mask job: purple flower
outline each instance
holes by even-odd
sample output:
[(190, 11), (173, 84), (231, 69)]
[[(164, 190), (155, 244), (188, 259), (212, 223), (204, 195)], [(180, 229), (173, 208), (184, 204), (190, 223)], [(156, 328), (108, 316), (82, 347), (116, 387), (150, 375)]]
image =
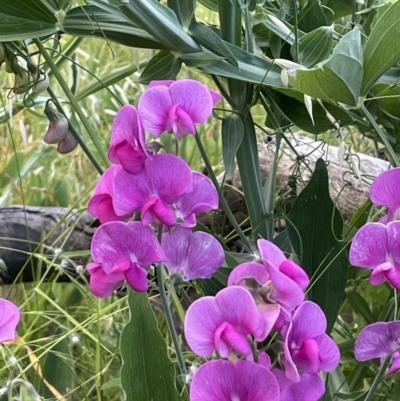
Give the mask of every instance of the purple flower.
[(113, 125), (110, 142), (110, 147), (108, 155), (109, 159), (112, 163), (119, 164), (129, 173), (134, 174), (140, 173), (143, 169), (144, 161), (149, 155), (146, 149), (144, 132), (136, 108), (130, 105), (124, 105), (118, 112), (114, 120)]
[(161, 262), (166, 259), (155, 234), (151, 228), (143, 226), (140, 222), (109, 222), (100, 226), (95, 233), (92, 240), (91, 250), (93, 259), (93, 263), (89, 264), (88, 268), (90, 275), (90, 286), (93, 293), (98, 297), (107, 297), (126, 280), (133, 289), (139, 292), (144, 292), (148, 289), (147, 277), (147, 273), (150, 266), (154, 263)]
[(114, 183), (116, 174), (123, 168), (118, 165), (113, 165), (105, 171), (99, 180), (96, 186), (93, 197), (89, 200), (88, 207), (88, 212), (99, 219), (101, 223), (104, 223), (112, 221), (125, 220), (129, 214), (117, 215), (114, 209), (113, 203), (114, 189)]
[(141, 217), (143, 225), (147, 225), (155, 221), (159, 221), (168, 226), (172, 226), (176, 224), (176, 217), (171, 205), (178, 201), (181, 196), (193, 191), (192, 178), (192, 172), (188, 164), (178, 157), (170, 154), (159, 154), (151, 158), (146, 158), (143, 171), (140, 174), (132, 175), (121, 169), (116, 175), (114, 187), (113, 206), (117, 215), (123, 215), (130, 214), (134, 212), (141, 211)]
[(139, 99), (138, 108), (138, 112), (144, 127), (147, 131), (156, 136), (160, 136), (163, 132), (171, 130), (176, 135), (181, 138), (190, 133), (194, 135), (196, 131), (195, 123), (203, 123), (208, 119), (212, 112), (214, 102), (217, 101), (215, 93), (211, 93), (206, 86), (194, 80), (184, 79), (175, 82), (167, 81), (161, 81), (151, 84), (148, 90), (147, 89)]
[(240, 360), (233, 362), (222, 360), (216, 360), (204, 363), (197, 371), (193, 379), (190, 390), (190, 401), (280, 401), (279, 387), (275, 378), (271, 372), (266, 368), (259, 364), (247, 361)]
[(18, 307), (11, 302), (7, 300), (0, 298), (0, 342), (11, 341), (16, 338), (16, 326), (18, 325), (20, 318), (20, 312)]
[(176, 204), (178, 215), (183, 221), (183, 226), (188, 227), (194, 227), (196, 224), (196, 220), (195, 213), (204, 212), (209, 210), (218, 209), (219, 200), (217, 191), (211, 181), (207, 177), (200, 173), (196, 172), (192, 172), (193, 186), (193, 191), (180, 197)]
[(188, 309), (185, 320), (185, 333), (186, 339), (191, 349), (200, 356), (207, 357), (211, 356), (215, 350), (225, 359), (233, 352), (246, 356), (251, 354), (251, 349), (247, 337), (252, 334), (257, 341), (263, 341), (267, 336), (270, 330), (265, 321), (258, 312), (256, 305), (251, 295), (246, 289), (239, 287), (229, 287), (220, 291), (215, 297), (209, 296), (198, 299)]
[(400, 321), (393, 321), (391, 322), (378, 322), (367, 326), (361, 331), (357, 340), (356, 341), (354, 351), (355, 358), (359, 361), (365, 361), (376, 358), (381, 358), (381, 362), (383, 363), (386, 357), (392, 355), (392, 360), (391, 365), (388, 371), (388, 376), (392, 375), (400, 369)]
[(371, 185), (370, 194), (371, 201), (375, 204), (382, 206), (386, 206), (388, 209), (388, 215), (381, 219), (382, 223), (389, 221), (394, 218), (396, 219), (400, 217), (400, 167), (385, 171), (378, 176)]
[(293, 316), (286, 333), (284, 343), (284, 362), (286, 377), (290, 380), (297, 383), (300, 381), (300, 376), (297, 370), (296, 366), (307, 373), (315, 373), (320, 370), (325, 371), (332, 371), (338, 365), (340, 358), (339, 349), (333, 340), (325, 333), (327, 324), (325, 316), (320, 307), (311, 301), (306, 301), (298, 307)]
[(69, 124), (67, 118), (61, 113), (53, 109), (50, 105), (50, 100), (48, 100), (45, 107), (44, 111), (49, 120), (49, 126), (44, 138), (43, 141), (48, 144), (54, 144), (58, 143), (66, 137), (69, 131)]
[(277, 369), (273, 369), (272, 372), (277, 380), (280, 388), (281, 396), (280, 401), (318, 401), (322, 397), (325, 392), (325, 388), (324, 383), (320, 376), (316, 373), (304, 373), (300, 375), (300, 381), (297, 383), (290, 381), (282, 370)]
[(69, 130), (66, 136), (59, 142), (57, 148), (57, 152), (61, 154), (67, 154), (75, 150), (78, 145), (78, 141), (76, 139)]
[(192, 280), (200, 278), (210, 278), (221, 266), (225, 259), (224, 251), (220, 243), (211, 235), (207, 233), (199, 231), (193, 232), (188, 228), (177, 226), (170, 232), (164, 232), (162, 240), (162, 247), (167, 259), (164, 263), (170, 274), (182, 272), (185, 280)]
[(370, 280), (371, 284), (376, 285), (383, 283), (387, 280), (393, 287), (399, 290), (400, 286), (400, 221), (395, 220), (385, 225), (381, 223), (369, 223), (360, 228), (356, 234), (352, 242), (350, 252), (350, 263), (355, 266), (372, 269)]

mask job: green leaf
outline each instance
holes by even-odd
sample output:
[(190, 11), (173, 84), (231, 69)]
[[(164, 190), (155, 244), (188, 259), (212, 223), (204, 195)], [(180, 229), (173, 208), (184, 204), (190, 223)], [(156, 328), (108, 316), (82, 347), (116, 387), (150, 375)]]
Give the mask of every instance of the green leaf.
[(234, 175), (236, 163), (235, 162), (236, 153), (243, 139), (244, 133), (244, 127), (242, 121), (238, 115), (232, 114), (222, 120), (222, 149), (223, 159), (225, 167), (226, 173), (226, 178), (231, 179)]
[(180, 70), (181, 66), (181, 59), (176, 57), (171, 53), (167, 51), (161, 51), (151, 59), (146, 66), (139, 79), (139, 83), (148, 84), (151, 80), (170, 79), (175, 79)]
[(218, 5), (217, 0), (198, 0), (199, 2), (200, 3), (211, 10), (217, 12), (218, 10)]
[(125, 327), (121, 335), (120, 346), (121, 355), (123, 362), (121, 370), (121, 383), (125, 393), (126, 401), (176, 401), (181, 400), (175, 387), (175, 370), (171, 361), (168, 356), (166, 343), (164, 338), (158, 329), (156, 317), (150, 305), (147, 293), (138, 293), (130, 289), (128, 291), (128, 299), (130, 314), (130, 320)]
[(340, 242), (343, 229), (343, 221), (332, 201), (329, 194), (329, 182), (327, 169), (325, 163), (322, 159), (318, 159), (314, 172), (308, 184), (297, 198), (287, 218), (286, 226), (292, 246), (302, 266), (310, 277), (311, 283), (307, 292), (309, 299), (318, 304), (322, 308), (327, 318), (328, 326), (327, 333), (331, 332), (343, 299), (347, 276), (348, 264), (347, 253), (345, 249), (346, 245)]
[(347, 299), (350, 305), (354, 310), (357, 313), (363, 317), (367, 324), (370, 324), (376, 321), (376, 319), (372, 313), (367, 302), (366, 301), (357, 291), (353, 290), (354, 291), (350, 291), (347, 295)]
[[(228, 277), (232, 270), (232, 268), (228, 267), (222, 267), (209, 279), (199, 279), (195, 281), (195, 287), (199, 289), (201, 294), (207, 295), (214, 296), (221, 290), (227, 286)], [(235, 266), (238, 264), (236, 262)], [(229, 260), (232, 261), (232, 259)]]
[(364, 75), (361, 92), (364, 97), (373, 85), (382, 74), (400, 60), (400, 41), (394, 39), (400, 37), (400, 2), (397, 1), (392, 4), (383, 14), (374, 26), (365, 46), (364, 53)]
[(234, 56), (228, 47), (218, 34), (214, 32), (211, 28), (205, 25), (200, 23), (195, 22), (190, 25), (188, 33), (200, 44), (211, 52), (217, 55), (225, 58), (233, 65), (237, 67), (237, 62)]
[[(74, 388), (75, 377), (74, 364), (74, 359), (69, 346), (68, 338), (64, 337), (54, 345), (48, 353), (42, 368), (43, 378), (61, 394), (66, 394), (70, 389)], [(47, 398), (51, 398), (55, 396), (46, 385), (43, 381), (41, 384), (41, 389), (40, 393)], [(64, 331), (60, 328), (56, 330), (56, 336), (64, 336)]]
[(188, 35), (179, 22), (173, 11), (156, 0), (130, 0), (130, 4), (119, 9), (132, 21), (139, 27), (143, 29), (167, 48), (172, 50), (191, 53), (200, 51), (199, 45)]
[(350, 15), (352, 13), (354, 0), (326, 0), (321, 2), (325, 7), (325, 14), (329, 25), (340, 18)]
[[(298, 15), (298, 28), (305, 32), (310, 32), (324, 25), (328, 25), (326, 17), (320, 4), (319, 0), (308, 0), (306, 7), (302, 8)], [(294, 23), (294, 18), (291, 22)]]
[(112, 379), (103, 384), (101, 387), (102, 390), (107, 390), (113, 388), (122, 386), (121, 385), (121, 380), (118, 376), (117, 378)]
[(288, 74), (289, 82), (295, 89), (312, 97), (322, 99), (330, 102), (334, 101), (343, 103), (349, 105), (357, 105), (359, 97), (363, 73), (363, 63), (361, 43), (361, 34), (359, 28), (355, 28), (344, 36), (334, 49), (332, 57), (321, 67), (309, 70), (305, 69), (298, 69)]
[(65, 32), (73, 36), (90, 37), (97, 37), (103, 39), (110, 40), (131, 47), (159, 49), (165, 49), (165, 46), (160, 43), (144, 30), (134, 25), (121, 13), (115, 7), (107, 6), (97, 1), (96, 4), (101, 4), (103, 7), (91, 6), (85, 6), (73, 8), (67, 12), (64, 22), (64, 28)]
[(59, 206), (64, 207), (68, 207), (69, 203), (69, 199), (68, 184), (66, 179), (61, 179), (56, 181), (56, 183), (54, 187), (53, 194), (54, 198), (58, 205)]
[(375, 97), (383, 97), (377, 100), (377, 101), (381, 109), (391, 117), (393, 118), (400, 119), (400, 89), (398, 85), (392, 85), (381, 83), (377, 83), (372, 87), (372, 91)]
[(57, 20), (52, 11), (46, 7), (42, 1), (22, 0), (2, 0), (1, 5), (1, 13), (10, 17), (15, 17), (27, 20), (28, 21), (35, 21), (54, 25), (57, 21)]
[[(327, 27), (323, 26), (303, 36), (299, 43), (299, 51), (298, 62), (308, 68), (312, 68), (317, 64), (329, 58), (332, 49), (333, 33), (333, 27)], [(292, 45), (291, 51), (294, 55), (296, 51), (295, 45)]]
[(218, 56), (213, 53), (209, 52), (198, 52), (194, 53), (182, 53), (180, 56), (181, 60), (189, 67), (201, 67), (213, 64), (223, 59), (223, 57)]
[(167, 0), (167, 6), (174, 10), (177, 16), (180, 23), (185, 29), (189, 27), (190, 24), (194, 18), (194, 14), (196, 6), (196, 0)]

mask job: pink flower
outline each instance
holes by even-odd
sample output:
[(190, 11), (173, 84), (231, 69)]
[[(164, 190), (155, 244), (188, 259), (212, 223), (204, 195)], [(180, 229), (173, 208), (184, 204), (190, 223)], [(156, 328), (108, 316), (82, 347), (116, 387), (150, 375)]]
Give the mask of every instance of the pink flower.
[(176, 135), (181, 138), (190, 133), (194, 135), (196, 131), (195, 123), (204, 123), (211, 115), (214, 103), (222, 98), (214, 92), (211, 92), (202, 84), (194, 80), (186, 79), (176, 81), (158, 81), (151, 83), (149, 89), (145, 91), (139, 100), (138, 107), (138, 112), (144, 127), (147, 131), (156, 136), (160, 136), (163, 132), (171, 130)]
[(388, 210), (388, 215), (381, 219), (382, 224), (394, 218), (396, 219), (400, 217), (400, 166), (386, 171), (380, 174), (371, 185), (370, 194), (371, 201), (375, 204), (382, 206), (386, 206)]
[(251, 349), (248, 341), (247, 336), (252, 335), (258, 341), (263, 341), (269, 333), (269, 329), (266, 323), (259, 313), (252, 297), (246, 289), (239, 287), (229, 287), (220, 291), (215, 297), (207, 296), (196, 300), (188, 309), (185, 320), (185, 333), (186, 339), (191, 349), (200, 356), (209, 357), (216, 350), (223, 358), (227, 358), (232, 352), (246, 356), (251, 354)]
[(325, 333), (327, 324), (325, 315), (319, 306), (314, 303), (309, 301), (305, 301), (296, 310), (290, 323), (285, 336), (284, 345), (284, 364), (286, 376), (289, 380), (297, 383), (300, 382), (300, 376), (298, 372), (297, 367), (307, 373), (315, 373), (320, 370), (325, 371), (333, 371), (337, 366), (340, 359), (340, 353), (338, 348), (334, 341)]
[(387, 281), (395, 288), (400, 290), (400, 221), (395, 220), (385, 225), (381, 223), (369, 223), (360, 228), (356, 234), (352, 242), (350, 252), (350, 263), (355, 266), (372, 269), (370, 280), (371, 284), (377, 285)]
[(18, 307), (11, 302), (7, 300), (0, 298), (0, 342), (11, 341), (16, 338), (16, 326), (18, 325), (20, 318), (20, 312)]
[(160, 262), (166, 259), (155, 234), (151, 228), (143, 226), (140, 222), (131, 222), (125, 223), (116, 221), (103, 224), (98, 228), (93, 237), (92, 242), (91, 249), (93, 260), (87, 267), (90, 274), (90, 286), (93, 293), (98, 297), (107, 297), (126, 280), (133, 289), (139, 292), (144, 292), (148, 289), (147, 277), (147, 273), (150, 266), (154, 263)]
[(88, 212), (99, 219), (101, 223), (104, 223), (112, 221), (124, 220), (130, 215), (128, 214), (117, 215), (114, 209), (113, 203), (114, 189), (114, 183), (116, 174), (123, 168), (118, 165), (113, 165), (105, 171), (99, 180), (95, 188), (94, 194), (88, 204)]
[(193, 191), (192, 178), (192, 172), (188, 164), (178, 157), (170, 154), (159, 154), (145, 160), (143, 171), (139, 174), (133, 175), (121, 170), (116, 174), (114, 188), (113, 205), (117, 215), (125, 215), (140, 211), (143, 225), (147, 225), (155, 221), (159, 221), (168, 226), (172, 226), (176, 224), (176, 217), (172, 205), (178, 201), (181, 196)]
[(320, 376), (316, 373), (304, 373), (300, 375), (300, 382), (295, 383), (286, 378), (285, 373), (281, 370), (277, 369), (273, 369), (272, 372), (277, 380), (280, 388), (281, 396), (280, 401), (319, 401), (325, 392), (325, 388), (324, 383)]
[(193, 232), (188, 228), (177, 226), (170, 232), (164, 232), (162, 240), (162, 247), (167, 259), (164, 263), (170, 274), (178, 273), (182, 272), (184, 280), (192, 280), (200, 278), (210, 278), (221, 266), (225, 259), (224, 251), (220, 243), (211, 235), (207, 233), (199, 231)]
[(110, 142), (110, 147), (108, 155), (111, 162), (116, 164), (120, 164), (128, 173), (137, 174), (143, 171), (144, 161), (149, 155), (146, 149), (145, 142), (145, 138), (141, 122), (138, 116), (136, 108), (130, 105), (124, 105), (118, 112), (114, 120), (113, 125)]
[(279, 387), (275, 378), (271, 372), (266, 368), (259, 364), (247, 361), (240, 360), (233, 362), (222, 360), (208, 361), (200, 367), (196, 373), (193, 379), (190, 390), (190, 401), (280, 401)]
[(355, 358), (359, 361), (365, 361), (376, 358), (380, 358), (382, 364), (387, 356), (392, 356), (392, 360), (391, 365), (388, 371), (388, 376), (391, 376), (399, 370), (400, 370), (400, 321), (393, 321), (391, 322), (379, 322), (366, 326), (361, 332), (355, 344), (354, 352)]

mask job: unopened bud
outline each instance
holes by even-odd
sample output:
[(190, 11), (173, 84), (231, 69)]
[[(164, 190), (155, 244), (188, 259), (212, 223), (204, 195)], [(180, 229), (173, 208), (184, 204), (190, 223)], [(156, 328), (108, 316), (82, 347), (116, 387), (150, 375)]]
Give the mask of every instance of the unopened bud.
[(48, 100), (44, 111), (50, 122), (48, 129), (43, 140), (46, 144), (55, 144), (61, 141), (67, 136), (68, 132), (68, 126), (69, 126), (67, 118), (62, 114), (57, 111), (50, 106)]
[(77, 141), (70, 131), (69, 130), (65, 138), (59, 142), (57, 148), (57, 152), (61, 154), (66, 154), (71, 152), (76, 149), (77, 145), (78, 147), (78, 143)]
[(32, 92), (34, 92), (39, 93), (44, 91), (48, 88), (49, 84), (49, 79), (47, 74), (43, 72), (40, 72), (36, 83), (32, 88)]
[(23, 69), (20, 69), (19, 73), (15, 74), (15, 81), (13, 89), (14, 94), (22, 94), (26, 93), (29, 89), (30, 85), (29, 86), (30, 82), (28, 71)]

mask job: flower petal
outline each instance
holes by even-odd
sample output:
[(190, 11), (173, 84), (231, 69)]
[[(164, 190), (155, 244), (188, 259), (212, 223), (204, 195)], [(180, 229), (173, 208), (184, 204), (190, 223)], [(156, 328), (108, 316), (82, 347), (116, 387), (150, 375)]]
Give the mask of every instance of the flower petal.
[(280, 271), (287, 276), (297, 283), (303, 291), (309, 284), (309, 278), (306, 272), (299, 266), (291, 260), (287, 259), (286, 259), (278, 266), (279, 270)]
[(388, 207), (392, 212), (400, 206), (400, 168), (398, 167), (386, 171), (380, 174), (374, 181), (371, 186), (370, 195), (371, 201), (375, 204)]
[(91, 290), (96, 297), (100, 298), (104, 298), (110, 296), (114, 291), (116, 289), (122, 285), (124, 279), (116, 281), (112, 279), (106, 274), (102, 268), (100, 268), (90, 272), (90, 286)]
[(162, 85), (156, 85), (151, 87), (143, 93), (138, 102), (138, 112), (144, 128), (153, 135), (160, 136), (162, 133), (171, 129), (169, 118), (169, 110), (173, 107), (174, 103), (171, 98), (169, 87)]
[(264, 285), (271, 278), (266, 268), (263, 264), (252, 262), (245, 262), (235, 267), (231, 272), (228, 278), (228, 286), (232, 286), (234, 285), (246, 287), (246, 281), (249, 281), (249, 279), (255, 279), (260, 285)]
[(382, 263), (386, 262), (387, 246), (387, 240), (386, 225), (379, 223), (368, 223), (359, 229), (352, 241), (349, 258), (351, 264), (358, 267), (373, 269)]
[(240, 360), (233, 362), (221, 360), (217, 360), (204, 363), (197, 371), (193, 379), (190, 390), (190, 401), (231, 401), (235, 400), (246, 401), (280, 401), (280, 396), (279, 387), (275, 378), (267, 368), (259, 364), (253, 362)]
[(138, 292), (146, 292), (148, 288), (147, 274), (147, 270), (144, 269), (140, 267), (136, 264), (132, 262), (129, 269), (125, 271), (125, 277), (127, 281), (131, 288)]
[(340, 359), (340, 352), (338, 347), (336, 343), (327, 334), (323, 334), (320, 336), (314, 338), (318, 343), (320, 359), (319, 370), (329, 372), (333, 370), (338, 366)]
[(264, 239), (259, 239), (257, 243), (260, 253), (262, 260), (270, 263), (278, 269), (281, 263), (287, 259), (282, 252), (276, 245), (271, 242)]
[(9, 301), (5, 299), (0, 299), (0, 342), (9, 341), (14, 340), (16, 336), (16, 328), (19, 322), (20, 318), (20, 310), (16, 305)]

